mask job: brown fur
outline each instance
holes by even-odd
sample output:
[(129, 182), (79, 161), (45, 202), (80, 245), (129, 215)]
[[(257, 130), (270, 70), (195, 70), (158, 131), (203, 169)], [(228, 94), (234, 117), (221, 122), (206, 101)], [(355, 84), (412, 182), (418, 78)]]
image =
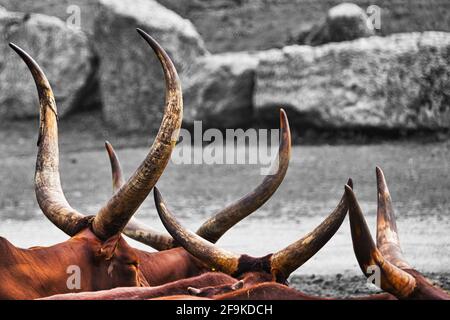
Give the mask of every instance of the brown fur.
[[(66, 293), (75, 291), (87, 291), (102, 290), (122, 286), (147, 286), (148, 284), (138, 267), (139, 259), (134, 249), (130, 247), (120, 235), (112, 237), (106, 241), (100, 241), (88, 228), (66, 241), (50, 247), (36, 247), (32, 249), (25, 249), (17, 248), (5, 239), (0, 237), (0, 299), (33, 299), (60, 293)], [(67, 288), (67, 280), (71, 274), (66, 271), (71, 264), (79, 267), (81, 271), (81, 290)]]
[(192, 277), (208, 271), (205, 265), (182, 248), (175, 248), (159, 252), (152, 252), (152, 253), (140, 250), (136, 250), (140, 261), (140, 269), (147, 281), (152, 286), (156, 286), (186, 278)]
[(223, 273), (211, 272), (202, 275), (186, 279), (175, 281), (161, 286), (141, 288), (136, 287), (120, 288), (95, 292), (87, 292), (71, 294), (62, 294), (44, 298), (48, 300), (133, 300), (138, 299), (140, 300), (166, 296), (179, 295), (189, 295), (188, 287), (195, 287), (216, 286), (231, 285), (237, 281), (233, 278)]
[[(281, 284), (273, 282), (269, 282), (265, 283), (262, 283), (224, 294), (211, 297), (215, 300), (337, 300), (334, 298), (329, 298), (307, 295), (299, 291)], [(348, 298), (351, 300), (396, 300), (396, 298), (389, 294), (376, 294), (372, 295), (352, 298)]]

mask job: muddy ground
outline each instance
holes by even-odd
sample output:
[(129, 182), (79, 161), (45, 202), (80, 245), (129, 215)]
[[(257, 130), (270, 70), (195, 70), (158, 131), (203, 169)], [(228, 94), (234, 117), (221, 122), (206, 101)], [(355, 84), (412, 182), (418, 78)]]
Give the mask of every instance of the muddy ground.
[[(316, 274), (295, 276), (291, 278), (290, 285), (310, 295), (317, 295), (329, 297), (339, 297), (343, 298), (360, 296), (383, 292), (371, 284), (368, 284), (365, 277), (361, 274), (357, 275), (344, 275), (339, 273), (335, 275), (314, 275)], [(450, 273), (424, 273), (433, 283), (450, 292)]]

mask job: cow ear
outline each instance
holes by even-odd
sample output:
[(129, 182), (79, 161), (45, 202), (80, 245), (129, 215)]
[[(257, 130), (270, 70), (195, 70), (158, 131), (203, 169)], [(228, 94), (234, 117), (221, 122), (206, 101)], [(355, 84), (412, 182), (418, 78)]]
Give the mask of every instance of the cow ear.
[(197, 296), (201, 293), (201, 290), (197, 288), (192, 287), (188, 287), (187, 290), (190, 295)]
[(241, 280), (237, 282), (232, 285), (231, 288), (234, 292), (234, 290), (242, 289), (244, 285), (244, 280)]
[(116, 250), (119, 245), (119, 240), (120, 242), (121, 237), (120, 233), (116, 235), (112, 237), (111, 237), (104, 242), (98, 252), (98, 256), (99, 256), (107, 260), (110, 260), (114, 255)]

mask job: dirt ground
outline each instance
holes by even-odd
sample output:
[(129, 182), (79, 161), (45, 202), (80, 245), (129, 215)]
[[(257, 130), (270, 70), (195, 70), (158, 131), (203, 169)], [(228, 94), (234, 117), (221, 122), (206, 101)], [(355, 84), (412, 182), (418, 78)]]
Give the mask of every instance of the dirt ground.
[[(310, 295), (317, 295), (329, 297), (338, 297), (342, 298), (360, 296), (383, 292), (373, 285), (367, 284), (366, 279), (362, 274), (350, 276), (339, 273), (335, 275), (320, 275), (318, 276), (314, 274), (293, 277), (290, 281), (290, 285)], [(450, 290), (450, 273), (425, 273), (425, 276), (435, 284), (448, 291)]]

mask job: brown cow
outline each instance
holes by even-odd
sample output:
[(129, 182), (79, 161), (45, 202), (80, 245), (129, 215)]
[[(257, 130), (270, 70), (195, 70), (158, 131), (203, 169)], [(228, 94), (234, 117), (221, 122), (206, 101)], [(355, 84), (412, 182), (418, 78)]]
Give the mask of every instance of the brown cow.
[[(157, 52), (165, 73), (167, 94), (166, 103), (167, 107), (166, 116), (163, 120), (163, 126), (149, 155), (139, 169), (148, 174), (147, 183), (143, 183), (142, 176), (135, 174), (127, 183), (123, 182), (122, 175), (117, 157), (109, 143), (107, 146), (111, 159), (115, 192), (113, 197), (106, 206), (111, 208), (111, 214), (119, 219), (118, 204), (125, 210), (135, 211), (138, 207), (120, 203), (119, 199), (134, 202), (134, 199), (127, 199), (135, 192), (137, 197), (143, 199), (155, 182), (150, 175), (159, 176), (163, 170), (157, 170), (157, 165), (151, 165), (153, 161), (165, 166), (168, 159), (164, 153), (158, 154), (168, 148), (172, 148), (181, 119), (182, 107), (181, 89), (176, 71), (170, 59), (160, 46), (142, 31), (137, 30)], [(278, 187), (284, 178), (288, 165), (291, 145), (288, 121), (285, 112), (281, 110), (280, 117), (281, 129), (284, 133), (279, 150), (279, 164), (275, 174), (267, 177), (262, 182), (255, 190), (219, 212), (199, 229), (199, 234), (203, 235), (212, 241), (216, 240), (237, 222), (244, 218), (268, 200)], [(155, 286), (180, 279), (197, 275), (209, 270), (205, 265), (181, 248), (177, 248), (158, 253), (152, 253), (140, 250), (135, 251), (141, 263), (140, 268), (148, 283)], [(56, 204), (58, 211), (54, 212), (52, 205), (40, 199), (38, 192), (38, 201), (46, 216), (59, 228), (72, 237), (75, 233), (72, 229), (78, 230), (69, 226), (72, 222), (81, 221), (85, 218), (69, 206), (63, 195), (59, 180), (59, 173), (56, 166), (52, 172), (53, 176), (51, 183), (57, 192), (52, 192), (48, 198)], [(125, 233), (138, 240), (161, 250), (174, 247), (174, 242), (170, 236), (158, 233), (151, 229), (135, 222), (131, 222), (125, 229)], [(54, 128), (55, 133), (48, 140), (57, 147), (57, 126), (55, 117), (47, 117), (41, 128), (41, 132), (47, 127)], [(58, 153), (43, 149), (42, 153), (50, 162), (58, 163)], [(94, 220), (93, 225), (104, 232), (105, 227)], [(104, 208), (97, 214), (105, 219)], [(50, 110), (57, 110), (53, 103)], [(168, 142), (160, 143), (164, 137)]]
[[(114, 236), (105, 241), (101, 241), (89, 228), (85, 228), (68, 240), (53, 246), (31, 249), (21, 249), (14, 246), (5, 239), (0, 237), (0, 253), (1, 257), (0, 264), (0, 299), (32, 299), (65, 292), (101, 290), (115, 287), (130, 286), (149, 286), (139, 269), (139, 260), (137, 255), (120, 235)], [(70, 278), (73, 267), (79, 268), (79, 274), (73, 276), (79, 276), (79, 284), (72, 282)]]
[[(150, 285), (157, 286), (181, 279), (192, 277), (210, 271), (209, 267), (193, 256), (183, 248), (175, 248), (176, 244), (171, 236), (156, 231), (136, 221), (132, 221), (126, 228), (125, 233), (135, 239), (163, 251), (159, 252), (148, 252), (136, 249), (140, 262), (140, 270)], [(254, 190), (242, 198), (221, 210), (201, 226), (196, 233), (213, 242), (217, 241), (228, 229), (265, 203), (280, 185), (286, 173), (289, 164), (291, 145), (291, 138), (288, 120), (284, 110), (280, 110), (281, 141), (278, 152), (278, 160), (274, 165), (276, 169), (275, 173), (266, 177)], [(106, 141), (105, 145), (111, 162), (113, 185), (113, 191), (117, 192), (124, 183), (122, 169), (117, 155), (110, 143)], [(196, 285), (195, 281), (190, 285)]]
[(399, 240), (394, 212), (391, 198), (382, 169), (376, 168), (378, 202), (377, 217), (377, 244), (374, 243), (367, 225), (354, 193), (350, 187), (346, 186), (346, 194), (349, 205), (349, 210), (350, 222), (354, 251), (362, 271), (368, 278), (371, 274), (368, 267), (377, 267), (373, 270), (379, 270), (380, 280), (380, 287), (400, 299), (437, 299), (450, 300), (450, 295), (446, 291), (431, 284), (431, 282), (407, 263), (403, 256)]
[[(99, 290), (122, 286), (149, 285), (139, 270), (139, 252), (129, 247), (120, 234), (136, 210), (145, 199), (162, 173), (169, 160), (181, 124), (182, 110), (181, 90), (176, 70), (164, 50), (145, 32), (138, 30), (158, 56), (164, 71), (166, 82), (166, 108), (160, 129), (146, 158), (132, 176), (94, 216), (84, 216), (69, 205), (63, 193), (60, 182), (57, 119), (57, 110), (52, 90), (46, 77), (36, 62), (24, 51), (12, 43), (10, 45), (26, 63), (32, 74), (38, 90), (40, 106), (40, 120), (35, 180), (35, 190), (38, 203), (44, 214), (58, 227), (72, 237), (68, 241), (46, 248), (41, 247), (26, 250), (17, 248), (4, 239), (0, 239), (0, 284), (0, 298), (11, 298), (29, 299), (78, 290)], [(68, 286), (68, 269), (71, 265), (80, 269), (80, 286), (76, 285), (74, 289)]]

